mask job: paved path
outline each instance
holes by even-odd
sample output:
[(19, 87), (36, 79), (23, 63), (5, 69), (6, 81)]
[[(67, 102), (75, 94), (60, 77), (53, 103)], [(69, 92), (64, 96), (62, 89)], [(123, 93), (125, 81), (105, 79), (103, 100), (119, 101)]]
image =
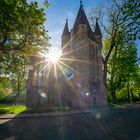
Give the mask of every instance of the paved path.
[(140, 140), (140, 108), (138, 105), (131, 107), (123, 107), (119, 106), (112, 108), (105, 107), (107, 108), (90, 109), (86, 110), (69, 112), (61, 113), (57, 112), (52, 113), (34, 114), (33, 115), (29, 114), (21, 114), (12, 118), (12, 115), (0, 115), (0, 140)]

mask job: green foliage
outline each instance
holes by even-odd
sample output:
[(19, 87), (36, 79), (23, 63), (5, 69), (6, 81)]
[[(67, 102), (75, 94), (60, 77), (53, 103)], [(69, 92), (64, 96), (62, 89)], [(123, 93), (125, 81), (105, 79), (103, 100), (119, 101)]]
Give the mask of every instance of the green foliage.
[(3, 114), (17, 114), (21, 113), (26, 110), (26, 107), (25, 106), (17, 105), (0, 105), (0, 113)]
[[(140, 84), (140, 79), (138, 64), (137, 51), (135, 43), (133, 42), (140, 37), (140, 1), (136, 0), (113, 0), (108, 6), (107, 8), (103, 8), (99, 10), (99, 15), (100, 19), (99, 21), (102, 27), (103, 32), (105, 36), (104, 35), (103, 48), (103, 53), (104, 73), (103, 77), (105, 85), (107, 85), (108, 97), (109, 101), (111, 100), (116, 101), (116, 98), (120, 100), (122, 99), (127, 100), (131, 98), (134, 100), (134, 97), (138, 98), (139, 94), (140, 94), (139, 90)], [(97, 15), (95, 17), (95, 11), (91, 11), (90, 16), (91, 22), (95, 23), (94, 22), (94, 20)], [(134, 96), (132, 97), (129, 96)]]
[[(113, 102), (116, 102), (116, 98), (120, 100), (122, 99), (126, 100), (130, 99), (130, 93), (134, 101), (134, 96), (137, 97), (138, 93), (135, 89), (139, 88), (136, 85), (136, 77), (138, 77), (137, 70), (138, 70), (137, 59), (138, 61), (137, 54), (137, 50), (134, 41), (136, 37), (136, 33), (134, 36), (134, 33), (136, 28), (138, 34), (139, 26), (137, 27), (135, 23), (135, 27), (135, 28), (132, 33), (132, 30), (130, 30), (134, 28), (133, 24), (129, 24), (130, 20), (126, 20), (124, 17), (125, 12), (124, 11), (127, 6), (131, 3), (130, 0), (126, 0), (125, 3), (126, 5), (123, 4), (124, 0), (123, 0), (119, 2), (115, 0), (114, 0), (111, 9), (109, 6), (108, 21), (108, 25), (106, 28), (103, 24), (103, 26), (107, 34), (107, 35), (104, 41), (104, 48), (103, 52), (105, 57), (104, 62), (104, 73), (106, 72), (108, 73), (107, 80), (107, 88), (110, 94), (109, 95), (109, 99), (112, 97)], [(140, 12), (136, 13), (136, 11), (140, 8), (138, 7), (137, 6), (135, 10), (133, 6), (134, 13), (132, 13), (136, 15)], [(134, 0), (136, 3), (140, 3)], [(105, 67), (107, 64), (107, 68)], [(139, 84), (139, 80), (137, 80)], [(135, 20), (131, 21), (132, 22)], [(134, 95), (137, 94), (136, 96)]]
[(6, 98), (11, 92), (11, 90), (9, 86), (9, 81), (7, 77), (0, 77), (0, 100), (2, 100)]
[[(131, 83), (135, 83), (135, 78), (138, 76), (137, 73), (138, 68), (137, 63), (137, 51), (136, 47), (134, 43), (126, 42), (122, 38), (117, 44), (114, 49), (113, 48), (112, 54), (108, 62), (108, 88), (110, 91), (110, 92), (114, 103), (116, 100), (116, 98), (120, 100), (121, 98), (125, 100), (128, 98), (127, 95), (126, 86)], [(107, 39), (105, 42), (105, 52), (110, 43), (110, 39)], [(116, 38), (114, 39), (117, 39), (117, 35)], [(136, 86), (133, 87), (136, 88)], [(119, 36), (120, 38), (120, 35)], [(138, 83), (138, 80), (137, 81)]]
[(44, 5), (47, 9), (49, 5), (48, 0), (46, 0), (44, 1)]
[(35, 47), (37, 50), (40, 49), (46, 45), (45, 48), (47, 45), (47, 41), (46, 43), (47, 36), (46, 31), (44, 27), (45, 17), (44, 9), (38, 7), (38, 6), (37, 2), (35, 2), (27, 3), (26, 0), (9, 0), (11, 1), (5, 0), (1, 0), (0, 3), (1, 7), (0, 8), (0, 14), (1, 12), (0, 19), (0, 50), (3, 51), (13, 50), (20, 51), (26, 51), (28, 48), (28, 52), (32, 51), (31, 47)]
[[(44, 8), (40, 8), (38, 7), (38, 3), (36, 1), (28, 3), (26, 0), (0, 0), (0, 84), (1, 88), (0, 90), (0, 94), (6, 95), (9, 94), (9, 90), (11, 91), (12, 89), (12, 94), (13, 96), (17, 96), (22, 93), (25, 89), (26, 80), (28, 72), (27, 69), (30, 55), (38, 55), (39, 52), (47, 50), (49, 45), (48, 42), (48, 35), (46, 29), (45, 31), (44, 23), (46, 19), (44, 11)], [(48, 6), (48, 1), (46, 0), (45, 3), (46, 9)], [(5, 77), (6, 75), (6, 80), (4, 79)]]

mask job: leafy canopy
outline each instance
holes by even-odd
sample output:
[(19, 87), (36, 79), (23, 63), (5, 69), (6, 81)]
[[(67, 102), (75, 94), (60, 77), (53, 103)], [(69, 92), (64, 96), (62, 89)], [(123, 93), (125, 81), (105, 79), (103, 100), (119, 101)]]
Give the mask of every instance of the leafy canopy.
[(36, 2), (27, 3), (26, 0), (1, 0), (0, 3), (0, 47), (0, 51), (12, 51), (10, 50), (23, 51), (28, 50), (28, 51), (33, 47), (37, 49), (37, 50), (44, 47), (45, 48), (48, 42), (47, 36), (47, 32), (44, 27), (45, 17), (44, 9), (38, 7), (38, 3)]

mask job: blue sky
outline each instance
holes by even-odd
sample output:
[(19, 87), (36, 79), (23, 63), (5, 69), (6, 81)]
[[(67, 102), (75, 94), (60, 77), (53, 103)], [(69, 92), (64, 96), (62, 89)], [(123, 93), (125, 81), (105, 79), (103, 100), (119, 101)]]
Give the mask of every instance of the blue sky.
[[(47, 15), (47, 21), (45, 25), (49, 32), (49, 34), (51, 37), (52, 38), (50, 42), (54, 46), (60, 47), (61, 45), (61, 35), (63, 31), (64, 26), (67, 18), (69, 19), (69, 29), (71, 29), (73, 25), (79, 9), (80, 4), (80, 0), (49, 0), (50, 6), (48, 10), (46, 11)], [(103, 0), (84, 0), (83, 2), (86, 13), (92, 8), (94, 8), (101, 4)]]
[[(50, 5), (48, 9), (48, 10), (44, 11), (46, 12), (46, 16), (47, 20), (45, 24), (46, 29), (49, 31), (49, 34), (51, 38), (50, 43), (53, 45), (51, 46), (60, 47), (61, 45), (61, 34), (62, 34), (66, 19), (67, 17), (69, 20), (69, 28), (71, 29), (74, 23), (80, 4), (80, 0), (49, 0)], [(101, 7), (107, 5), (108, 5), (110, 0), (83, 0), (83, 3), (86, 14), (88, 14), (91, 8), (96, 8)], [(140, 58), (140, 41), (137, 41), (138, 55)], [(36, 0), (38, 1), (40, 6), (42, 6), (44, 0)]]

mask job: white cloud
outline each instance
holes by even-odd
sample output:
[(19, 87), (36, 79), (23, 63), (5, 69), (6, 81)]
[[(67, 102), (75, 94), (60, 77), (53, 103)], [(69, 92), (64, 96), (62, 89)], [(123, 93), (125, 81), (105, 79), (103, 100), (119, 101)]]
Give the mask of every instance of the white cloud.
[(67, 13), (68, 18), (71, 19), (75, 17), (75, 13), (71, 10), (70, 9)]

